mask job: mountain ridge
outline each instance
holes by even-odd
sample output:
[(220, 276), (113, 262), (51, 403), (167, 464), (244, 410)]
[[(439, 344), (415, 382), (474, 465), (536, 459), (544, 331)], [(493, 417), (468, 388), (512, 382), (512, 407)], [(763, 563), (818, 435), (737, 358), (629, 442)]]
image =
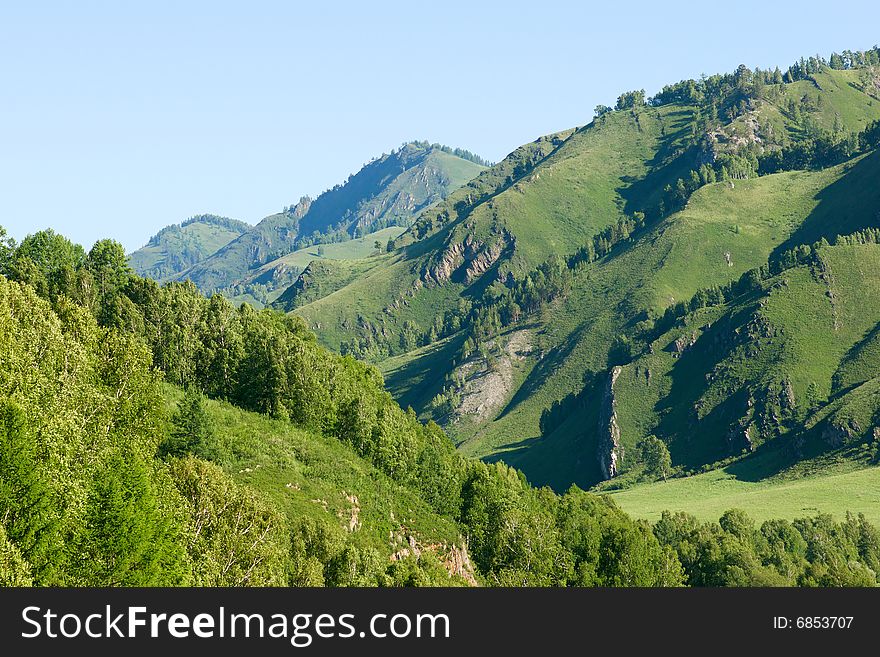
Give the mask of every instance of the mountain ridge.
[[(848, 234), (876, 224), (879, 203), (870, 181), (875, 174), (876, 122), (880, 117), (875, 88), (877, 50), (856, 68), (835, 68), (815, 57), (785, 72), (738, 69), (733, 73), (666, 86), (654, 99), (623, 93), (614, 112), (603, 110), (589, 125), (528, 143), (424, 214), (393, 243), (394, 250), (379, 264), (344, 282), (333, 268), (310, 272), (309, 289), (328, 291), (299, 302), (295, 286), (281, 297), (286, 309), (305, 319), (326, 346), (378, 363), (398, 401), (443, 424), (467, 455), (508, 462), (524, 471), (531, 481), (563, 490), (572, 482), (591, 487), (603, 477), (575, 475), (566, 465), (585, 459), (596, 462), (595, 448), (585, 449), (584, 438), (541, 436), (539, 419), (568, 393), (596, 385), (614, 367), (627, 364), (646, 346), (641, 335), (667, 311), (709, 283), (722, 285), (800, 245)], [(622, 463), (640, 464), (638, 451), (632, 443)], [(579, 432), (598, 436), (599, 414)]]

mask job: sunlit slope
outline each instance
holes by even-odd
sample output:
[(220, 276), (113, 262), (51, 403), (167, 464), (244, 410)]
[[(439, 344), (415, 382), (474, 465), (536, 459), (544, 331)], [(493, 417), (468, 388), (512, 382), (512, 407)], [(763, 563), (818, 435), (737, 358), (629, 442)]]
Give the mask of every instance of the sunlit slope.
[[(414, 226), (394, 241), (397, 248), (361, 276), (331, 270), (313, 273), (312, 295), (288, 307), (305, 319), (326, 345), (378, 363), (397, 400), (440, 422), (466, 455), (506, 461), (522, 469), (532, 482), (564, 489), (572, 482), (588, 487), (604, 478), (595, 455), (603, 416), (600, 401), (612, 367), (622, 366), (617, 385), (625, 397), (630, 378), (646, 377), (647, 333), (669, 307), (689, 299), (700, 289), (726, 285), (796, 247), (879, 224), (878, 153), (857, 156), (844, 164), (699, 184), (680, 211), (668, 212), (669, 189), (713, 159), (784, 149), (819, 134), (852, 135), (880, 116), (880, 102), (864, 84), (864, 72), (825, 70), (797, 83), (771, 85), (736, 118), (699, 135), (701, 108), (678, 102), (607, 113), (587, 126), (528, 144), (421, 216)], [(571, 288), (541, 311), (527, 315), (462, 357), (467, 331), (433, 330), (438, 321), (466, 317), (469, 308), (515, 285), (553, 255), (566, 258), (622, 220), (638, 219), (644, 213), (647, 218), (632, 235), (616, 242), (608, 255), (572, 268)], [(656, 400), (633, 389), (632, 412), (620, 409), (622, 475), (640, 464), (637, 442), (654, 431), (676, 437), (694, 430), (687, 414), (665, 420)], [(678, 467), (697, 468), (740, 453), (726, 433), (690, 447), (670, 444)], [(866, 368), (854, 353), (836, 363), (841, 381)], [(553, 407), (559, 412), (541, 434), (541, 415)], [(724, 309), (705, 309), (703, 323), (716, 321)], [(731, 429), (713, 415), (706, 430)], [(666, 344), (691, 341), (694, 336), (675, 335)], [(570, 396), (577, 398), (560, 411), (558, 402)], [(650, 371), (654, 383), (663, 371)]]
[(140, 275), (163, 281), (171, 278), (182, 271), (206, 258), (248, 230), (250, 226), (242, 222), (212, 215), (200, 215), (178, 225), (170, 226), (164, 229), (150, 239), (147, 245), (133, 252), (129, 257), (129, 262), (133, 270)]
[[(875, 154), (857, 162), (821, 172), (790, 172), (737, 183), (733, 188), (721, 183), (698, 190), (685, 210), (669, 218), (624, 251), (590, 267), (577, 278), (571, 294), (542, 319), (534, 333), (545, 354), (500, 416), (480, 429), (462, 446), (468, 453), (485, 457), (494, 453), (523, 469), (537, 482), (560, 485), (567, 480), (588, 484), (595, 479), (593, 427), (598, 420), (585, 421), (576, 415), (549, 436), (539, 439), (538, 421), (543, 408), (584, 387), (584, 373), (601, 371), (611, 364), (626, 364), (631, 354), (621, 354), (620, 339), (642, 317), (656, 315), (674, 301), (686, 299), (702, 288), (723, 284), (760, 265), (806, 221), (813, 222), (829, 238), (858, 226), (870, 226), (880, 205), (880, 189), (862, 184), (864, 179), (880, 174), (880, 158)], [(623, 439), (631, 448), (646, 435), (652, 413), (642, 390), (634, 393), (635, 412), (620, 414)], [(623, 391), (638, 365), (641, 378), (652, 365), (647, 362), (624, 367), (618, 386)], [(667, 357), (660, 348), (649, 358), (662, 359)], [(697, 452), (692, 456), (695, 463), (709, 456)], [(652, 379), (657, 382), (658, 365), (653, 366)], [(827, 194), (830, 188), (839, 188), (841, 193)], [(811, 310), (802, 310), (808, 322)], [(389, 376), (389, 384), (394, 387), (395, 376)], [(858, 198), (853, 206), (846, 199)]]
[(759, 522), (773, 518), (792, 519), (824, 513), (830, 513), (837, 517), (845, 517), (846, 513), (862, 513), (873, 523), (880, 521), (880, 468), (871, 467), (862, 469), (853, 468), (801, 477), (758, 481), (736, 478), (730, 467), (691, 477), (643, 485), (611, 494), (614, 501), (629, 514), (652, 521), (658, 520), (663, 511), (685, 511), (704, 521), (716, 520), (729, 508), (739, 508), (745, 510)]
[[(400, 241), (404, 246), (386, 269), (354, 281), (331, 299), (317, 301), (295, 311), (314, 325), (321, 324), (320, 336), (325, 343), (335, 349), (351, 334), (344, 329), (360, 322), (378, 326), (383, 334), (397, 335), (407, 319), (425, 328), (437, 312), (454, 308), (456, 299), (480, 294), (490, 280), (527, 271), (554, 254), (573, 252), (594, 234), (623, 216), (654, 204), (665, 186), (684, 173), (684, 162), (670, 157), (683, 137), (689, 108), (674, 106), (636, 113), (618, 113), (561, 139), (557, 147), (540, 151), (532, 168), (517, 177), (517, 172), (526, 166), (519, 160), (508, 166), (509, 172), (488, 194), (484, 201), (414, 244), (406, 233)], [(450, 198), (448, 205), (455, 206), (476, 193), (465, 187)], [(469, 262), (483, 263), (469, 269)], [(409, 233), (419, 232), (419, 223)]]
[[(361, 549), (375, 550), (377, 558), (385, 561), (412, 551), (412, 544), (435, 553), (441, 561), (461, 559), (464, 540), (454, 522), (436, 514), (419, 496), (394, 481), (356, 454), (344, 443), (295, 426), (288, 422), (241, 410), (229, 404), (211, 401), (207, 405), (207, 413), (218, 438), (216, 459), (235, 480), (266, 496), (294, 525), (308, 519), (337, 526), (347, 542)], [(183, 394), (178, 388), (166, 386), (165, 395), (170, 414)], [(473, 578), (473, 572), (469, 569), (466, 576)]]

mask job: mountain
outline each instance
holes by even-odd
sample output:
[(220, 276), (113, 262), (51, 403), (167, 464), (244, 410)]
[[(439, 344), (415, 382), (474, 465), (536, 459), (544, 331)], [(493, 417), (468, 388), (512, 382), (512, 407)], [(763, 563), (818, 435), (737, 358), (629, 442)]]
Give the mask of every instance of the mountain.
[(419, 212), (443, 199), (452, 191), (468, 181), (485, 168), (480, 159), (465, 151), (459, 151), (425, 142), (411, 142), (370, 162), (355, 174), (313, 200), (305, 197), (285, 211), (265, 218), (255, 226), (208, 257), (178, 275), (179, 280), (191, 280), (206, 294), (236, 285), (247, 287), (253, 270), (301, 248), (317, 243), (349, 239), (392, 226), (408, 226)]
[(406, 229), (400, 226), (391, 226), (365, 235), (336, 242), (318, 243), (305, 247), (279, 257), (253, 269), (231, 286), (223, 289), (223, 294), (236, 303), (246, 302), (259, 308), (272, 304), (299, 279), (300, 274), (306, 272), (310, 266), (328, 266), (345, 268), (354, 263), (369, 263), (375, 257), (385, 252), (389, 241), (400, 235)]
[(251, 226), (243, 222), (210, 214), (205, 214), (193, 217), (179, 224), (168, 226), (152, 237), (145, 246), (129, 254), (129, 261), (133, 270), (140, 275), (160, 281), (168, 280), (209, 256), (222, 247), (249, 230)]
[[(671, 85), (648, 101), (640, 91), (622, 94), (614, 111), (601, 106), (593, 123), (528, 143), (423, 213), (401, 234), (371, 245), (361, 226), (358, 238), (282, 255), (276, 266), (307, 267), (276, 302), (287, 313), (204, 295), (189, 281), (158, 282), (132, 273), (121, 245), (101, 239), (89, 252), (49, 229), (15, 242), (0, 234), (0, 586), (441, 586), (876, 586), (880, 580), (880, 534), (877, 530), (880, 450), (880, 75), (880, 48), (799, 62), (786, 72), (748, 70)], [(311, 203), (289, 213), (303, 221)]]
[[(612, 500), (573, 487), (563, 495), (530, 486), (521, 474), (503, 464), (464, 459), (436, 424), (422, 422), (391, 399), (376, 368), (322, 348), (299, 318), (201, 295), (190, 282), (159, 284), (131, 274), (120, 245), (103, 239), (88, 253), (49, 230), (12, 245), (0, 266), (0, 558), (0, 586), (651, 586), (876, 586), (880, 569), (880, 534), (864, 515), (782, 518), (776, 515), (759, 526), (742, 511), (730, 510), (706, 523), (686, 514), (663, 512), (653, 525), (632, 520)], [(850, 356), (841, 386), (858, 382), (875, 356), (871, 338)], [(875, 231), (840, 246), (861, 253), (880, 233)], [(825, 255), (822, 247), (785, 264), (791, 270)], [(780, 270), (760, 280), (772, 287)], [(731, 298), (749, 291), (730, 288)]]
[[(766, 283), (762, 268), (774, 271), (800, 247), (835, 253), (837, 239), (879, 225), (880, 189), (877, 185), (880, 83), (876, 48), (834, 68), (819, 58), (804, 59), (785, 71), (738, 71), (670, 85), (648, 100), (641, 91), (621, 95), (615, 109), (603, 108), (589, 125), (545, 137), (522, 147), (429, 210), (395, 241), (391, 251), (362, 266), (312, 268), (279, 298), (278, 306), (303, 318), (326, 346), (378, 363), (397, 401), (442, 424), (466, 455), (514, 464), (534, 483), (565, 490), (572, 482), (587, 488), (608, 479), (618, 486), (657, 476), (646, 463), (644, 439), (655, 435), (670, 453), (673, 473), (683, 475), (776, 450), (791, 440), (809, 445), (810, 418), (840, 402), (829, 378), (842, 363), (838, 350), (856, 349), (862, 336), (851, 334), (834, 348), (818, 339), (811, 345), (829, 365), (820, 372), (808, 360), (772, 359), (719, 385), (709, 376), (734, 366), (723, 359), (696, 370), (661, 367), (653, 362), (711, 342), (701, 331), (664, 337), (671, 312), (712, 306), (717, 319), (747, 299), (716, 292), (748, 275)], [(870, 440), (871, 419), (865, 410), (848, 440)], [(861, 277), (845, 282), (853, 290), (877, 285), (864, 262)], [(821, 297), (802, 289), (801, 317), (808, 316)], [(739, 336), (749, 331), (739, 314), (725, 325)], [(784, 415), (778, 411), (780, 389), (794, 396)], [(750, 343), (734, 358), (747, 359), (759, 346)], [(866, 308), (865, 332), (880, 320)], [(795, 331), (781, 321), (767, 331)], [(650, 379), (650, 394), (632, 386)], [(824, 448), (838, 450), (840, 441), (832, 439)]]

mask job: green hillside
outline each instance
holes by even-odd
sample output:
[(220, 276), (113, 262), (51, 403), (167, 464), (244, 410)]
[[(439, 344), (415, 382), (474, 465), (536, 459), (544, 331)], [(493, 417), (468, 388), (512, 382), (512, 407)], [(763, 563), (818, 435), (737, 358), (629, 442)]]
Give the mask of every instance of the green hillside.
[(146, 245), (129, 255), (129, 262), (133, 270), (142, 276), (149, 277), (159, 281), (169, 280), (181, 272), (206, 258), (251, 228), (247, 223), (214, 215), (197, 215), (178, 225), (168, 226), (151, 238)]
[[(703, 289), (726, 285), (796, 247), (877, 225), (880, 192), (875, 184), (880, 163), (868, 125), (880, 116), (870, 69), (835, 70), (816, 61), (809, 73), (738, 72), (668, 87), (646, 104), (624, 94), (616, 111), (605, 112), (584, 128), (543, 138), (521, 148), (426, 213), (395, 242), (396, 249), (368, 269), (316, 269), (282, 296), (284, 307), (302, 317), (326, 346), (376, 362), (399, 403), (441, 423), (465, 455), (503, 461), (523, 470), (530, 481), (563, 490), (571, 483), (589, 487), (609, 476), (597, 455), (610, 415), (601, 402), (614, 365), (620, 367), (617, 430), (623, 443), (612, 476), (641, 468), (638, 444), (652, 432), (669, 441), (676, 467), (697, 468), (740, 454), (741, 446), (726, 443), (726, 424), (706, 424), (706, 432), (724, 431), (713, 446), (675, 446), (673, 436), (694, 431), (687, 407), (668, 419), (663, 400), (635, 390), (627, 397), (631, 380), (650, 369), (653, 382), (664, 381), (665, 371), (647, 358), (666, 359), (666, 352), (643, 355), (655, 346), (652, 332), (668, 310)], [(805, 380), (806, 373), (792, 376), (798, 396)], [(724, 312), (707, 309), (707, 323)]]
[[(401, 234), (406, 229), (399, 226), (392, 226), (368, 234), (343, 241), (324, 244), (317, 244), (299, 249), (269, 262), (253, 270), (234, 285), (224, 289), (223, 293), (235, 303), (246, 302), (258, 307), (274, 303), (309, 266), (314, 261), (356, 261), (384, 254), (388, 242)], [(334, 263), (327, 266), (345, 268), (347, 263)], [(378, 241), (380, 248), (375, 247)]]
[[(790, 522), (776, 517), (759, 524), (739, 510), (726, 511), (715, 523), (666, 512), (653, 524), (633, 521), (609, 499), (572, 488), (562, 495), (529, 486), (522, 474), (506, 466), (463, 459), (435, 423), (423, 424), (393, 401), (375, 368), (324, 350), (299, 319), (244, 304), (237, 308), (218, 294), (208, 300), (190, 283), (160, 285), (130, 274), (121, 245), (104, 239), (87, 251), (48, 230), (14, 245), (0, 228), (4, 248), (0, 280), (0, 586), (431, 586), (464, 585), (533, 586), (874, 586), (880, 572), (880, 535), (863, 514), (837, 518), (809, 513)], [(849, 412), (877, 391), (870, 381), (845, 393), (834, 413)], [(876, 232), (843, 248), (868, 248)]]
[(485, 168), (476, 157), (466, 152), (457, 151), (468, 159), (455, 155), (451, 148), (425, 142), (412, 142), (371, 161), (355, 174), (314, 199), (305, 197), (282, 212), (265, 218), (248, 231), (213, 254), (180, 274), (177, 280), (191, 280), (204, 292), (226, 291), (234, 286), (246, 287), (255, 269), (299, 249), (322, 243), (344, 241), (392, 226), (408, 226), (419, 212), (444, 198)]
[[(305, 524), (326, 532), (325, 540), (338, 550), (348, 546), (383, 563), (425, 551), (446, 567), (451, 576), (450, 581), (460, 585), (477, 584), (476, 574), (468, 557), (458, 528), (453, 521), (438, 514), (421, 497), (354, 453), (339, 440), (260, 414), (245, 411), (223, 402), (207, 401), (205, 406), (214, 441), (213, 460), (219, 463), (230, 478), (246, 488), (260, 491), (285, 515), (290, 525)], [(166, 385), (164, 395), (168, 417), (172, 417), (185, 396), (180, 388)]]

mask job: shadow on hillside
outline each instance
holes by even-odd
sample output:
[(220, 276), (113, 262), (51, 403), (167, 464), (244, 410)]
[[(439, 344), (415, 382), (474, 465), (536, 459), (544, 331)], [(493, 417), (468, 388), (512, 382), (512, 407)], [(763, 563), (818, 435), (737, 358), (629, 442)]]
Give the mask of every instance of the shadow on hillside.
[(648, 174), (642, 178), (635, 178), (626, 176), (621, 178), (623, 185), (616, 190), (624, 201), (624, 212), (629, 215), (639, 211), (647, 211), (659, 205), (666, 185), (675, 185), (678, 179), (689, 174), (697, 157), (697, 150), (695, 146), (682, 150), (679, 141), (686, 136), (689, 124), (687, 120), (694, 113), (684, 109), (667, 114), (664, 125), (677, 121), (681, 123), (678, 129), (669, 131), (658, 138), (659, 146), (653, 158), (644, 162)]
[(502, 451), (483, 458), (486, 463), (502, 462), (523, 472), (530, 484), (536, 487), (548, 486), (561, 495), (573, 484), (585, 490), (590, 488), (601, 480), (596, 456), (595, 441), (587, 440), (587, 436), (580, 432), (564, 432), (558, 431), (546, 437), (539, 436), (525, 439), (502, 446)]
[(762, 445), (752, 454), (724, 468), (724, 471), (734, 476), (736, 480), (753, 483), (757, 483), (778, 474), (787, 468), (797, 463), (799, 459), (793, 455), (785, 455), (779, 445), (771, 441)]
[(855, 162), (848, 164), (844, 174), (836, 181), (818, 192), (816, 196), (818, 203), (814, 209), (788, 239), (778, 246), (771, 255), (771, 260), (776, 258), (782, 253), (803, 244), (811, 244), (823, 238), (831, 241), (836, 235), (845, 235), (867, 227), (877, 227), (880, 222), (880, 149)]
[[(729, 448), (726, 436), (730, 426), (746, 410), (747, 394), (743, 389), (730, 395), (698, 421), (696, 411), (707, 391), (707, 377), (711, 376), (718, 364), (729, 358), (738, 345), (734, 342), (728, 342), (724, 337), (732, 334), (735, 327), (744, 325), (749, 320), (749, 309), (740, 308), (730, 318), (717, 322), (702, 332), (695, 344), (678, 357), (668, 374), (671, 384), (669, 391), (658, 403), (655, 410), (661, 420), (658, 426), (658, 435), (670, 438), (669, 447), (674, 463), (680, 464), (689, 469), (698, 468), (707, 463), (711, 463), (729, 455)], [(718, 436), (712, 442), (706, 436)]]
[(840, 364), (832, 377), (832, 397), (830, 401), (846, 394), (871, 378), (871, 374), (877, 374), (872, 370), (865, 371), (863, 375), (852, 380), (852, 375), (850, 375), (851, 380), (845, 384), (844, 379), (847, 373), (847, 368), (855, 363), (860, 356), (880, 341), (880, 321), (873, 328), (867, 331), (865, 335), (851, 346), (841, 360)]
[(583, 334), (587, 332), (588, 326), (582, 325), (571, 333), (562, 344), (555, 347), (539, 360), (512, 398), (497, 416), (496, 420), (503, 418), (529, 397), (540, 389), (558, 368), (561, 363), (569, 356), (582, 339)]

